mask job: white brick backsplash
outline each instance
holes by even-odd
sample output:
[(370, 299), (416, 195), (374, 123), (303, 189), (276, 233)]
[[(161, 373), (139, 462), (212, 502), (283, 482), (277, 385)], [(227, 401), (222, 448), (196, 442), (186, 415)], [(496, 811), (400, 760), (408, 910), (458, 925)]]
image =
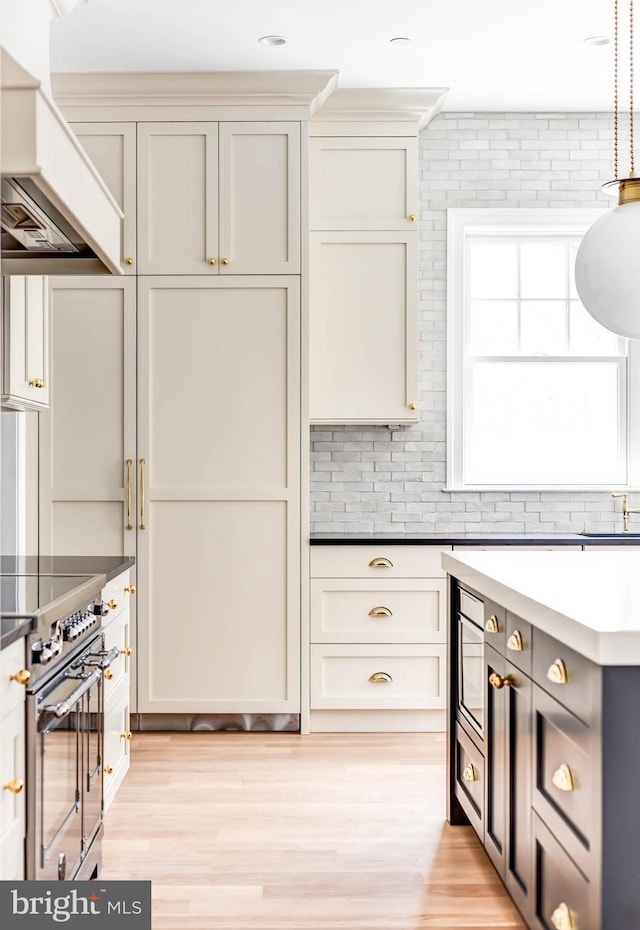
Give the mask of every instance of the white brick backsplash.
[[(609, 114), (572, 114), (446, 113), (438, 115), (420, 135), (419, 280), (419, 306), (420, 424), (392, 432), (384, 427), (343, 426), (311, 428), (311, 519), (314, 532), (463, 532), (518, 533), (611, 532), (622, 528), (619, 502), (613, 501), (608, 493), (589, 491), (445, 492), (446, 456), (446, 210), (450, 207), (602, 207), (611, 204), (600, 188), (612, 175), (613, 120)], [(640, 530), (640, 517), (632, 529)]]

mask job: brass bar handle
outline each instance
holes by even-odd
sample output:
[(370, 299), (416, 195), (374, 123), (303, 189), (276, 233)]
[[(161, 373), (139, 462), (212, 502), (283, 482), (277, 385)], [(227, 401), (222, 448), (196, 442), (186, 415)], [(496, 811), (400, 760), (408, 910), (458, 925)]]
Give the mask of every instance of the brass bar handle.
[(376, 672), (369, 677), (369, 682), (376, 683), (391, 683), (393, 680), (391, 675), (385, 672)]
[(140, 461), (140, 524), (139, 528), (142, 530), (146, 530), (145, 515), (145, 473), (146, 459), (142, 458)]
[(511, 686), (511, 681), (509, 677), (503, 677), (498, 674), (494, 672), (489, 677), (489, 682), (494, 689), (499, 690), (506, 686)]
[(568, 683), (568, 675), (566, 666), (564, 662), (561, 658), (556, 658), (547, 671), (547, 679), (556, 684), (564, 684)]
[(3, 784), (3, 789), (8, 790), (15, 795), (21, 793), (24, 787), (24, 781), (21, 779), (15, 778), (10, 781)]
[(35, 388), (44, 388), (45, 384), (44, 380), (40, 378), (36, 378), (29, 380), (28, 385)]
[(576, 784), (573, 772), (566, 763), (562, 763), (552, 776), (552, 782), (555, 787), (562, 791), (569, 792), (576, 790)]
[(567, 904), (562, 901), (553, 912), (550, 918), (551, 923), (556, 930), (575, 930), (576, 926), (573, 920), (571, 912)]
[(486, 632), (493, 633), (495, 634), (500, 632), (499, 623), (497, 617), (493, 614), (486, 623), (484, 628)]
[(126, 497), (127, 519), (126, 529), (130, 531), (134, 529), (134, 527), (131, 519), (132, 503), (131, 471), (133, 463), (133, 459), (126, 459)]
[(522, 635), (517, 629), (507, 640), (507, 648), (512, 651), (524, 651), (524, 643)]
[(382, 557), (378, 557), (371, 560), (368, 567), (372, 567), (376, 568), (378, 567), (382, 567), (393, 568), (393, 563), (389, 559)]
[(393, 615), (391, 610), (384, 606), (378, 606), (373, 608), (369, 611), (368, 615), (372, 617), (390, 617)]
[(477, 772), (473, 765), (470, 762), (463, 770), (463, 779), (468, 782), (474, 782), (478, 780)]
[(14, 673), (9, 676), (9, 679), (21, 685), (26, 685), (29, 681), (31, 677), (31, 672), (26, 669), (22, 669)]

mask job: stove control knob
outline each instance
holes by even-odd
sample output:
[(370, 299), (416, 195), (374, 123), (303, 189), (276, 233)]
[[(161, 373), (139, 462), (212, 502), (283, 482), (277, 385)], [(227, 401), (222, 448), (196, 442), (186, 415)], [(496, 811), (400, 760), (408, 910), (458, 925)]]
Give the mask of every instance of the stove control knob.
[(49, 647), (52, 653), (52, 656), (56, 656), (62, 651), (62, 646), (59, 640), (53, 640), (49, 643)]
[(109, 608), (104, 602), (100, 601), (93, 604), (90, 610), (97, 616), (105, 616), (109, 612)]
[(33, 645), (32, 650), (32, 657), (34, 662), (41, 664), (48, 664), (53, 657), (53, 653), (49, 645), (44, 645), (41, 640)]

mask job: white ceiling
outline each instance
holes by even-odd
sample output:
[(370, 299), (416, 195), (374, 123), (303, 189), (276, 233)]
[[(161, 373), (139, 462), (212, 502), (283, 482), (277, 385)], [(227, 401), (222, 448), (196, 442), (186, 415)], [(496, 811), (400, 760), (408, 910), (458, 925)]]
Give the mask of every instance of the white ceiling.
[[(347, 0), (90, 0), (51, 24), (51, 71), (82, 71), (338, 69), (341, 87), (449, 87), (445, 110), (610, 110), (612, 106), (612, 45), (598, 49), (584, 44), (586, 36), (612, 35), (613, 0)], [(258, 37), (271, 34), (286, 36), (288, 43), (277, 48), (258, 45)], [(411, 38), (410, 45), (394, 46), (388, 40), (396, 35)], [(622, 76), (629, 70), (621, 64)]]

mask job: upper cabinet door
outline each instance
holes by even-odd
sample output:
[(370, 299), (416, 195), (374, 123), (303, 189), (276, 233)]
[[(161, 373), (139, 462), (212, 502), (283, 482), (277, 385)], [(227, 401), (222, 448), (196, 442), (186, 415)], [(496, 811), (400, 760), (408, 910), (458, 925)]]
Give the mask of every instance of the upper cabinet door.
[(415, 137), (341, 137), (312, 138), (310, 146), (310, 229), (315, 230), (408, 230), (417, 228), (418, 200), (418, 143)]
[(219, 191), (220, 205), (219, 230), (221, 274), (297, 274), (300, 269), (300, 123), (255, 122), (251, 123), (219, 123)]
[(216, 123), (194, 122), (138, 123), (138, 273), (143, 274), (217, 274), (219, 265), (217, 223), (218, 211), (218, 127)]
[(128, 274), (136, 274), (136, 123), (79, 123), (71, 124), (74, 132), (100, 174), (124, 215), (122, 226), (122, 250), (121, 261), (123, 271)]
[(4, 339), (3, 405), (14, 409), (45, 408), (49, 406), (49, 355), (48, 278), (41, 276), (8, 276), (4, 278), (3, 301)]

